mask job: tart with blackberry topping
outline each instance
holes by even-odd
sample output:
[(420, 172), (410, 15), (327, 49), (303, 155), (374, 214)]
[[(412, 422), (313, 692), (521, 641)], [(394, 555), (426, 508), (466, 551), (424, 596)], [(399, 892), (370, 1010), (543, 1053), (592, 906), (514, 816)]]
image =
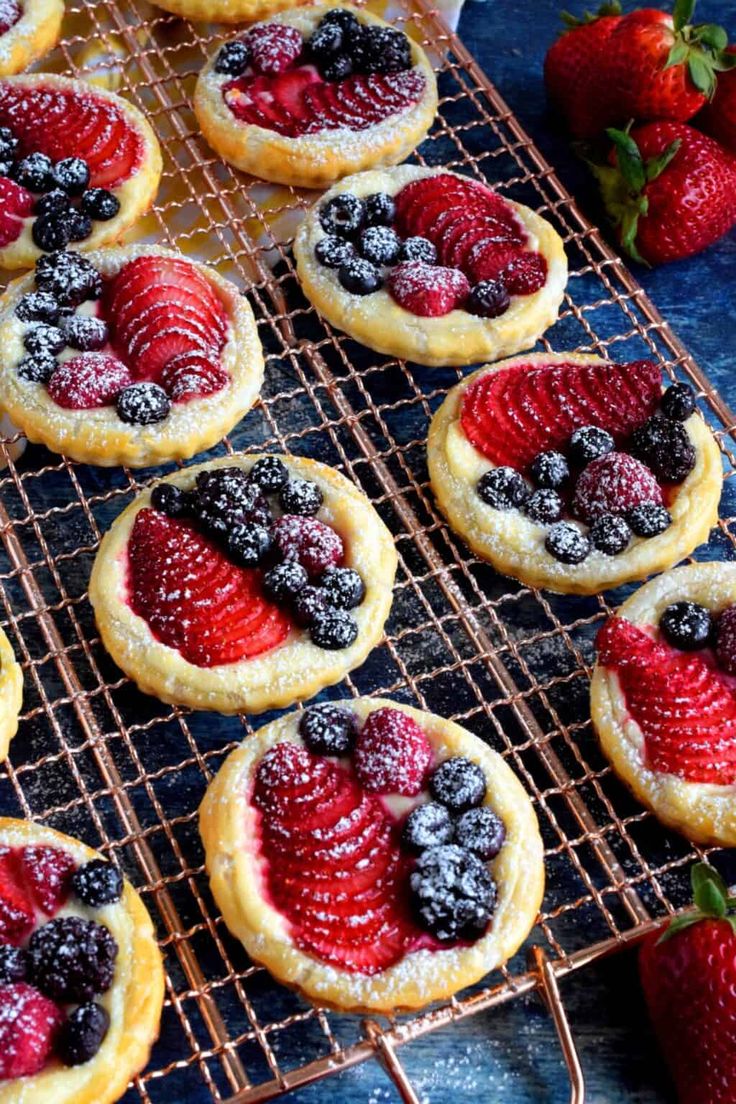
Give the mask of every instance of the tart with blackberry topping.
[(58, 42), (64, 11), (64, 0), (0, 0), (0, 77), (10, 76), (20, 72), (49, 52)]
[(169, 702), (228, 713), (255, 713), (309, 698), (360, 664), (381, 638), (390, 607), (397, 561), (393, 538), (364, 494), (332, 468), (306, 458), (266, 455), (232, 456), (176, 473), (140, 495), (115, 522), (100, 546), (90, 579), (90, 594), (102, 640), (115, 661), (143, 690)]
[(215, 444), (239, 421), (257, 399), (263, 377), (263, 358), (251, 307), (236, 287), (212, 270), (175, 252), (148, 245), (138, 245), (82, 254), (67, 250), (39, 258), (34, 273), (13, 282), (0, 301), (0, 394), (4, 408), (30, 439), (80, 461), (106, 466), (122, 464), (138, 467), (186, 458)]
[(637, 590), (600, 629), (596, 642), (597, 660), (591, 685), (591, 715), (602, 747), (617, 774), (659, 820), (697, 842), (730, 847), (736, 845), (736, 563), (693, 563), (662, 574)]
[(446, 998), (503, 964), (522, 944), (535, 920), (545, 886), (542, 845), (532, 805), (521, 785), (502, 758), (464, 728), (435, 715), (388, 700), (360, 698), (353, 701), (321, 704), (283, 717), (256, 732), (228, 757), (206, 794), (200, 810), (200, 826), (212, 892), (230, 930), (275, 977), (320, 1004), (353, 1011), (392, 1012)]
[(716, 523), (722, 480), (721, 456), (711, 432), (696, 410), (694, 393), (686, 384), (676, 384), (664, 391), (661, 368), (649, 360), (619, 364), (583, 354), (539, 354), (523, 356), (479, 369), (452, 389), (432, 420), (428, 440), (428, 464), (433, 491), (443, 514), (476, 554), (523, 583), (565, 593), (591, 594), (668, 568), (696, 549)]
[(551, 225), (530, 209), (502, 196), (480, 181), (444, 170), (404, 165), (397, 168), (369, 171), (344, 179), (315, 204), (298, 231), (294, 245), (299, 277), (306, 295), (329, 322), (376, 351), (432, 366), (468, 364), (529, 348), (556, 319), (567, 279), (567, 266), (562, 241)]
[(10, 642), (5, 632), (0, 628), (0, 763), (7, 757), (10, 743), (18, 729), (18, 715), (22, 706), (23, 678), (21, 668), (16, 659)]
[(35, 74), (0, 79), (0, 268), (28, 268), (41, 255), (70, 247), (84, 251), (115, 241), (150, 207), (158, 188), (162, 165), (158, 142), (144, 115), (120, 96), (80, 81), (49, 74)]
[(145, 1066), (158, 1033), (164, 993), (164, 974), (151, 920), (137, 892), (110, 863), (80, 841), (32, 822), (0, 818), (0, 1103), (9, 1104), (22, 1100), (31, 1104), (111, 1104), (123, 1095), (130, 1080)]
[(204, 137), (224, 159), (243, 171), (276, 183), (314, 188), (326, 186), (346, 175), (376, 165), (393, 165), (405, 159), (423, 139), (432, 123), (437, 107), (436, 79), (424, 51), (401, 30), (392, 27), (364, 9), (326, 4), (296, 9), (255, 26), (223, 45), (205, 66), (196, 85), (194, 107)]

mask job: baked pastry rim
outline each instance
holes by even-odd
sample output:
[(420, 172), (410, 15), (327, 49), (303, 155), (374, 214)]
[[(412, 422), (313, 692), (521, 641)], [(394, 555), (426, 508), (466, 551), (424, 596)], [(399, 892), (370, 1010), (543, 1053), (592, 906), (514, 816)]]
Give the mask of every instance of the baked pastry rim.
[(6, 759), (9, 751), (9, 746), (18, 729), (18, 716), (22, 706), (23, 688), (23, 677), (21, 668), (15, 657), (12, 646), (5, 631), (0, 628), (0, 762)]
[[(256, 21), (293, 7), (293, 0), (153, 0), (156, 6), (166, 11), (192, 21), (213, 22), (228, 24)], [(309, 0), (296, 0), (299, 5), (306, 4)]]
[(4, 34), (0, 36), (0, 77), (16, 75), (26, 68), (33, 62), (43, 57), (55, 46), (59, 39), (64, 12), (64, 0), (24, 0), (21, 18)]

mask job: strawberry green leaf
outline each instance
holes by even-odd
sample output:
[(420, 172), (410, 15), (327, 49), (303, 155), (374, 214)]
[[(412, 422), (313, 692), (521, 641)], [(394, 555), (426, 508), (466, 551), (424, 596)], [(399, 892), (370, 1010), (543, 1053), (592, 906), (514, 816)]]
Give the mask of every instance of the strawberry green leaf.
[(723, 27), (713, 24), (705, 24), (696, 28), (696, 36), (699, 41), (715, 50), (724, 50), (728, 44), (728, 38), (727, 33)]
[(701, 915), (719, 918), (726, 916), (728, 891), (726, 884), (715, 868), (706, 863), (701, 862), (694, 865), (691, 871), (691, 880), (694, 902)]
[(696, 913), (692, 912), (676, 916), (667, 926), (657, 940), (657, 944), (660, 945), (668, 940), (677, 933), (695, 924), (702, 918)]
[(616, 149), (618, 164), (622, 176), (627, 185), (633, 193), (638, 194), (643, 188), (646, 182), (646, 174), (643, 160), (637, 144), (628, 132), (619, 130), (615, 128), (608, 128), (606, 132)]
[(712, 64), (705, 57), (702, 51), (691, 50), (688, 59), (688, 72), (693, 83), (698, 91), (711, 98), (715, 90), (715, 78)]
[(695, 0), (676, 0), (673, 10), (673, 22), (675, 31), (679, 32), (691, 21), (695, 8)]
[(662, 154), (647, 161), (645, 168), (646, 180), (650, 182), (658, 178), (670, 163), (681, 147), (681, 140), (676, 138)]
[(672, 47), (670, 51), (664, 68), (668, 69), (684, 62), (688, 57), (690, 50), (688, 44), (681, 40), (677, 40)]
[(714, 70), (719, 71), (727, 71), (736, 68), (736, 53), (731, 53), (721, 52), (711, 60), (711, 64)]

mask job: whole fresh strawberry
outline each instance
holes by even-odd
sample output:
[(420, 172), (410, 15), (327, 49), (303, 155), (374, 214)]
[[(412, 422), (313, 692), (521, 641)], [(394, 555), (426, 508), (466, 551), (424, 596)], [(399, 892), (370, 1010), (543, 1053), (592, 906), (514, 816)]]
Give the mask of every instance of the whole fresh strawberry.
[(710, 246), (726, 233), (736, 221), (736, 161), (716, 141), (682, 123), (653, 122), (629, 132), (610, 128), (607, 132), (613, 143), (608, 166), (594, 166), (605, 205), (616, 226), (621, 245), (635, 260), (655, 265), (688, 257)]
[(614, 29), (621, 20), (621, 8), (618, 0), (608, 3), (604, 3), (596, 14), (587, 12), (579, 19), (566, 13), (561, 16), (567, 27), (547, 52), (544, 64), (544, 77), (548, 96), (553, 106), (562, 116), (572, 134), (579, 138), (588, 138), (598, 134), (605, 124), (608, 108), (603, 102), (606, 90), (597, 79), (605, 46)]
[[(707, 103), (696, 120), (698, 126), (707, 134), (716, 139), (734, 154), (736, 154), (736, 69), (718, 73), (716, 89), (713, 99)], [(736, 45), (728, 47), (727, 53), (736, 59)]]
[(679, 1104), (733, 1104), (736, 1097), (736, 898), (730, 897), (726, 885), (716, 871), (705, 862), (693, 865), (691, 876), (696, 909), (675, 918), (663, 932), (654, 932), (642, 945), (639, 958), (640, 979), (653, 1026), (675, 1082)]

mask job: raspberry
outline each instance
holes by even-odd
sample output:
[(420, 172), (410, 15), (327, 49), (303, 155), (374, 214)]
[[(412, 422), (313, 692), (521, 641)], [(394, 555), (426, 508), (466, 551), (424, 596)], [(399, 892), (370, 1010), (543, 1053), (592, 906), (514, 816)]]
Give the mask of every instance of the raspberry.
[[(43, 1068), (51, 1054), (55, 1039), (62, 1021), (62, 1014), (55, 1004), (31, 985), (21, 982), (0, 987), (0, 1082), (14, 1080), (36, 1074)], [(20, 1086), (16, 1091), (23, 1095), (23, 1090)]]
[(536, 253), (525, 252), (512, 259), (504, 269), (502, 275), (502, 280), (509, 295), (516, 295), (523, 296), (532, 294), (540, 290), (544, 286), (547, 276), (547, 262), (543, 255)]
[(259, 73), (271, 75), (281, 73), (294, 63), (301, 53), (304, 43), (300, 32), (295, 28), (283, 24), (269, 23), (252, 28), (244, 35), (242, 40), (246, 47), (254, 70)]
[(401, 263), (390, 272), (387, 282), (389, 292), (397, 303), (411, 313), (421, 317), (433, 317), (444, 316), (464, 303), (470, 291), (470, 286), (466, 277), (459, 269), (451, 268), (416, 261)]
[(369, 715), (358, 738), (354, 758), (356, 774), (366, 790), (376, 793), (397, 793), (412, 796), (421, 790), (433, 756), (431, 745), (422, 729), (412, 718), (400, 710), (389, 707), (382, 707)]
[(604, 514), (623, 514), (634, 507), (645, 503), (662, 504), (662, 492), (652, 472), (640, 461), (625, 453), (612, 452), (593, 461), (583, 470), (577, 481), (573, 502), (573, 510), (576, 516), (589, 524)]
[(90, 409), (110, 405), (123, 389), (133, 382), (128, 368), (115, 357), (104, 353), (92, 352), (78, 355), (63, 362), (55, 370), (48, 383), (48, 394), (58, 405), (68, 409)]
[(272, 533), (275, 545), (285, 560), (295, 560), (305, 568), (311, 577), (319, 576), (329, 567), (339, 563), (343, 559), (344, 549), (342, 541), (338, 534), (331, 528), (313, 517), (285, 514), (274, 523)]

